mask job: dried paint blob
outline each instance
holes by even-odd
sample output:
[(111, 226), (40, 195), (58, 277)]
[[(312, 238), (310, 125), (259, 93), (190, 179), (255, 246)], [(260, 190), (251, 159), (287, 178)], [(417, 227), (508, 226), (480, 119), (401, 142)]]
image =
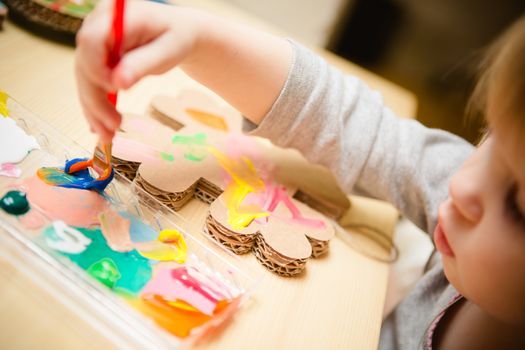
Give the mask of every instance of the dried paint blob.
[(35, 149), (41, 149), (35, 138), (26, 134), (24, 130), (19, 127), (13, 119), (9, 118), (2, 118), (0, 120), (0, 164), (11, 163), (19, 163), (26, 157), (29, 152)]
[(29, 203), (27, 199), (26, 194), (20, 191), (13, 190), (6, 193), (0, 200), (0, 207), (6, 212), (13, 215), (21, 215), (26, 213), (29, 211), (30, 207)]
[(113, 289), (117, 281), (121, 276), (117, 266), (113, 260), (109, 258), (103, 258), (90, 266), (87, 271), (90, 275), (111, 289)]

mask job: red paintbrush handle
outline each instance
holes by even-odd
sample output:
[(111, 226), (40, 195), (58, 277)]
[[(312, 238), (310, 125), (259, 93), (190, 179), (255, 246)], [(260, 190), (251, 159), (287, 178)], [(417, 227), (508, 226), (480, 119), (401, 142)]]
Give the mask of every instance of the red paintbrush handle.
[[(113, 44), (108, 54), (107, 60), (107, 64), (110, 69), (116, 67), (120, 60), (121, 56), (122, 45), (123, 39), (123, 30), (124, 14), (125, 0), (115, 0), (114, 12), (113, 13), (112, 28)], [(107, 95), (108, 100), (115, 106), (117, 102), (117, 92), (109, 92)]]
[(109, 52), (107, 63), (110, 69), (115, 67), (118, 63), (120, 61), (123, 37), (123, 28), (124, 12), (125, 0), (115, 0), (115, 5), (113, 15), (112, 28), (113, 44)]

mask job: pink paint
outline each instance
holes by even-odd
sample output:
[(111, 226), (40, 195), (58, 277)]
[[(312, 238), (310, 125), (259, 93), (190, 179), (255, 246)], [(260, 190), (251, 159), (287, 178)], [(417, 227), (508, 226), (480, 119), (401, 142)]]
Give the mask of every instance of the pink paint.
[(15, 164), (9, 163), (3, 163), (5, 164), (0, 164), (0, 176), (4, 176), (18, 178), (20, 177), (22, 172), (20, 168), (18, 168)]
[(162, 150), (159, 150), (145, 143), (139, 141), (116, 135), (113, 140), (113, 144), (112, 151), (115, 156), (122, 159), (129, 160), (142, 163), (142, 162), (146, 162), (159, 161), (161, 157)]
[(42, 228), (46, 224), (46, 220), (44, 216), (39, 212), (33, 209), (23, 215), (18, 217), (19, 221), (25, 228), (30, 229), (34, 229), (34, 230)]
[(257, 158), (260, 154), (260, 147), (253, 138), (242, 134), (235, 134), (233, 133), (228, 135), (225, 141), (226, 143), (226, 152), (229, 157), (234, 158), (239, 158), (243, 156), (252, 159)]
[(250, 159), (252, 163), (257, 165), (257, 170), (258, 176), (265, 180), (269, 180), (274, 171), (275, 166), (272, 162), (265, 159), (262, 148), (266, 146), (261, 146), (260, 141), (256, 143), (255, 138), (241, 134), (229, 134), (225, 141), (226, 151), (229, 158), (237, 159), (243, 157)]
[(134, 117), (136, 118), (126, 118), (124, 121), (125, 126), (125, 130), (129, 132), (134, 132), (142, 134), (153, 134), (155, 131), (155, 124), (150, 121), (152, 120), (141, 119), (143, 118)]
[(309, 226), (315, 228), (325, 228), (325, 223), (320, 220), (307, 218), (302, 215), (299, 209), (295, 205), (291, 199), (283, 186), (267, 185), (266, 187), (267, 191), (267, 195), (266, 202), (263, 206), (264, 209), (270, 212), (274, 212), (280, 202), (281, 202), (287, 207), (290, 212), (292, 216), (292, 220), (297, 223), (302, 225)]
[(142, 296), (146, 298), (152, 295), (159, 295), (167, 301), (171, 301), (182, 300), (203, 312), (203, 313), (212, 316), (217, 304), (221, 300), (226, 299), (225, 295), (219, 291), (218, 286), (212, 284), (212, 281), (205, 276), (194, 267), (180, 267), (175, 269), (159, 269), (152, 280), (150, 280), (142, 292)]
[(110, 210), (100, 213), (99, 218), (101, 230), (109, 247), (115, 251), (126, 252), (133, 250), (133, 243), (130, 237), (130, 220), (121, 217), (117, 212)]
[(36, 176), (27, 178), (18, 186), (20, 190), (26, 193), (29, 202), (33, 210), (37, 209), (42, 213), (50, 220), (60, 220), (71, 226), (88, 227), (99, 224), (98, 215), (109, 209), (109, 204), (106, 199), (96, 192), (52, 186), (46, 184)]

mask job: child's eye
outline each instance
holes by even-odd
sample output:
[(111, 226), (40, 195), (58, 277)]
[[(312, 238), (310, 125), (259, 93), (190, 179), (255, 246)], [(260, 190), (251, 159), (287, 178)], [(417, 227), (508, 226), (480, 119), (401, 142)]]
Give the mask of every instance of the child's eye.
[(511, 219), (525, 227), (525, 216), (522, 212), (518, 205), (517, 200), (518, 188), (515, 183), (509, 190), (506, 196), (505, 201), (506, 211), (511, 217)]

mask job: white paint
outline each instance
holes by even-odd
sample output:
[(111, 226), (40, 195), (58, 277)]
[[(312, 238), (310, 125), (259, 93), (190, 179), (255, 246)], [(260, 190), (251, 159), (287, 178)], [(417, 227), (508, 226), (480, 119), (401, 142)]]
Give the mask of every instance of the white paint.
[(78, 254), (84, 251), (91, 242), (91, 239), (90, 239), (77, 230), (68, 225), (62, 221), (53, 221), (52, 225), (56, 235), (61, 240), (54, 240), (46, 237), (46, 244), (51, 248), (63, 252), (71, 254)]
[(0, 164), (9, 163), (19, 163), (24, 159), (31, 150), (37, 149), (41, 149), (35, 138), (26, 134), (24, 130), (20, 128), (12, 118), (0, 117)]

